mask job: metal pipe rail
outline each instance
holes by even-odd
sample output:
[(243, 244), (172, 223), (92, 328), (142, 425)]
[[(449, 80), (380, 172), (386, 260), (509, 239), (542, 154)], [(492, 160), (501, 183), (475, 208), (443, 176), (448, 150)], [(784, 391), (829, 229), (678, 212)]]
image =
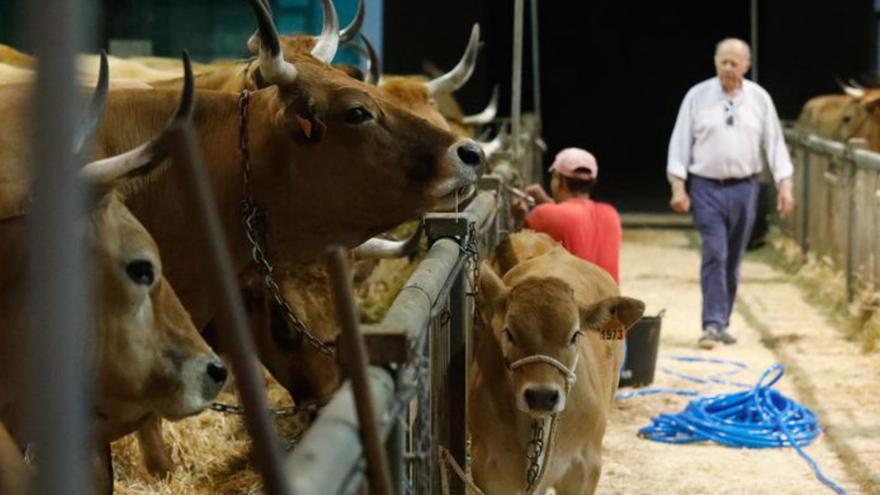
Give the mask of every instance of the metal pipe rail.
[(844, 272), (846, 278), (847, 296), (851, 301), (859, 285), (866, 286), (880, 282), (880, 239), (878, 235), (880, 224), (880, 154), (864, 149), (865, 142), (855, 140), (845, 143), (834, 141), (794, 129), (785, 129), (785, 136), (793, 159), (796, 164), (794, 180), (795, 193), (797, 197), (795, 215), (782, 225), (798, 242), (804, 254), (811, 253), (817, 257), (829, 260), (834, 267)]
[[(499, 168), (499, 174), (485, 176), (479, 183), (480, 192), (463, 212), (426, 214), (426, 231), (430, 245), (428, 252), (398, 295), (380, 323), (362, 328), (371, 362), (370, 379), (377, 417), (382, 418), (382, 438), (386, 443), (398, 493), (440, 493), (438, 445), (446, 447), (463, 464), (466, 452), (465, 393), (470, 352), (470, 339), (475, 304), (466, 268), (476, 269), (479, 258), (485, 256), (509, 229), (509, 194), (504, 186), (517, 176), (513, 165), (507, 164)], [(354, 494), (364, 482), (365, 468), (351, 388), (347, 385), (338, 392), (288, 457), (286, 464), (291, 473), (292, 487), (297, 494)], [(463, 493), (463, 487), (453, 479), (453, 493)]]

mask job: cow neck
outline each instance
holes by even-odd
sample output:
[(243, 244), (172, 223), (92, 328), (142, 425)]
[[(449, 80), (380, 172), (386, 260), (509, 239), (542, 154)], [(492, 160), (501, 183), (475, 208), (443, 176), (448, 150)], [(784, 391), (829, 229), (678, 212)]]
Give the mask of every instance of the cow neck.
[(250, 248), (252, 259), (259, 273), (263, 275), (264, 285), (273, 297), (276, 303), (281, 306), (289, 330), (303, 336), (313, 348), (325, 355), (331, 357), (335, 355), (335, 342), (322, 342), (297, 314), (283, 296), (279, 286), (272, 274), (274, 269), (266, 251), (268, 237), (265, 214), (258, 206), (253, 195), (248, 125), (249, 121), (250, 91), (244, 88), (239, 95), (239, 149), (241, 160), (242, 185), (241, 204), (244, 233)]

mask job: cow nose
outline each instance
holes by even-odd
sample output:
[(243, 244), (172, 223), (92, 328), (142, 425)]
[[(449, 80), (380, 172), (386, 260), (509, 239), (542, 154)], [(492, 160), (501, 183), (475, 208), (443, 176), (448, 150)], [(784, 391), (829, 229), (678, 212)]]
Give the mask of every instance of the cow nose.
[(211, 379), (219, 385), (222, 385), (225, 381), (228, 375), (227, 369), (221, 364), (210, 362), (207, 366), (207, 373)]
[(535, 389), (525, 389), (524, 395), (525, 400), (530, 409), (538, 411), (550, 411), (554, 410), (559, 401), (559, 394), (558, 390), (545, 388)]
[(456, 150), (457, 155), (462, 162), (466, 165), (474, 167), (477, 167), (483, 164), (485, 157), (483, 150), (474, 142), (464, 142)]

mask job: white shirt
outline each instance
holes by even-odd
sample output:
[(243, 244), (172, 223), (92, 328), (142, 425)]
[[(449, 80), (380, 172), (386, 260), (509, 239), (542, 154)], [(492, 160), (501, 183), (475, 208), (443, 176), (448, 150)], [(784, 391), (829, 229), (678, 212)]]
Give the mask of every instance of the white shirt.
[(718, 77), (714, 77), (696, 85), (689, 90), (682, 103), (669, 144), (667, 170), (670, 181), (675, 177), (686, 180), (688, 173), (708, 178), (721, 179), (742, 178), (760, 173), (766, 160), (776, 181), (791, 177), (793, 173), (793, 166), (789, 157), (780, 123), (770, 95), (756, 83), (745, 79), (731, 98), (725, 92)]

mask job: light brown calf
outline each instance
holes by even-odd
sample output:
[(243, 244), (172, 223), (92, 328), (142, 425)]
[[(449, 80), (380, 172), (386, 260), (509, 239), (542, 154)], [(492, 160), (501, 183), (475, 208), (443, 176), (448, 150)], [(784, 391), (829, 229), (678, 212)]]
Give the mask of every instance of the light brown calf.
[[(477, 348), (470, 378), (468, 412), (474, 482), (488, 494), (544, 493), (551, 486), (561, 495), (594, 493), (601, 469), (601, 449), (608, 413), (618, 380), (618, 373), (623, 357), (623, 333), (643, 314), (644, 306), (640, 301), (620, 296), (616, 284), (603, 270), (570, 254), (559, 245), (546, 250), (548, 239), (531, 231), (511, 235), (513, 248), (496, 251), (496, 256), (508, 257), (515, 252), (532, 252), (535, 256), (525, 260), (503, 259), (498, 265), (512, 267), (501, 279), (485, 262), (480, 273), (480, 310), (483, 320), (478, 332), (484, 332)], [(556, 416), (556, 438), (547, 441), (546, 473), (531, 491), (527, 491), (528, 446), (534, 419), (545, 419), (545, 432), (549, 435), (551, 419)]]

